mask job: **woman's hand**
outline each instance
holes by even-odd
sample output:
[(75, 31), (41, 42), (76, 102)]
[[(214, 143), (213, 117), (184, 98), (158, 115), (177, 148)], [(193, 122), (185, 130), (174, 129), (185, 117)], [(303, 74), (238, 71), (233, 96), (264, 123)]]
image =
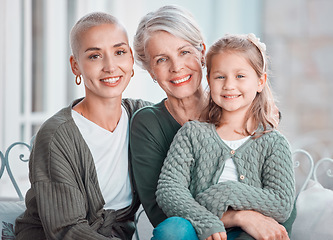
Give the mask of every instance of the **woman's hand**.
[(256, 239), (265, 240), (289, 240), (288, 234), (286, 230), (283, 226), (273, 219), (262, 214), (251, 210), (235, 211), (236, 210), (229, 209), (223, 216), (221, 219), (223, 222), (226, 228), (231, 227), (237, 227), (235, 226), (241, 227), (243, 231), (247, 232), (250, 235)]
[(246, 215), (243, 218), (243, 223), (241, 227), (243, 230), (256, 239), (269, 240), (289, 240), (288, 234), (286, 230), (283, 226), (273, 219), (269, 217), (263, 215), (257, 212), (253, 211), (246, 211), (242, 214)]
[(215, 233), (209, 237), (204, 240), (227, 240), (227, 236), (226, 232), (217, 232), (219, 233)]

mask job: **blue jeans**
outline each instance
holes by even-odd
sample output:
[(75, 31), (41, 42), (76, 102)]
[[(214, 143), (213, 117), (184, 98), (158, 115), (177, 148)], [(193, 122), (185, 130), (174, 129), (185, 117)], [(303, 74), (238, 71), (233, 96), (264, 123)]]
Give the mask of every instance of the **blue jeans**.
[(198, 240), (198, 238), (196, 232), (191, 223), (187, 220), (183, 218), (179, 217), (170, 217), (165, 220), (158, 225), (153, 231), (153, 237), (150, 239), (153, 240)]
[(242, 229), (238, 227), (233, 227), (235, 228), (229, 228), (227, 231), (227, 239), (229, 240), (233, 240), (237, 238), (243, 231)]

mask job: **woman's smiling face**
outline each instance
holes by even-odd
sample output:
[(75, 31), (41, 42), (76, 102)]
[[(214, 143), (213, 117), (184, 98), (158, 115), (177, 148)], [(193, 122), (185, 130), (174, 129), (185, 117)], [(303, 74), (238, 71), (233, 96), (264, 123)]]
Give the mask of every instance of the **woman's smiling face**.
[(149, 56), (149, 72), (153, 79), (155, 79), (161, 87), (166, 93), (169, 98), (172, 97), (179, 99), (185, 98), (193, 95), (197, 91), (200, 86), (202, 78), (202, 70), (203, 52), (198, 51), (192, 44), (182, 39), (164, 31), (159, 31), (154, 33), (149, 39), (146, 48), (146, 52)]
[(121, 27), (115, 24), (104, 24), (92, 27), (82, 33), (80, 37), (79, 47), (77, 57), (77, 59), (71, 60), (72, 68), (76, 69), (75, 75), (82, 75), (84, 81), (87, 97), (92, 96), (96, 97), (109, 98), (120, 97), (130, 81), (134, 62), (132, 52), (128, 43), (127, 35)]

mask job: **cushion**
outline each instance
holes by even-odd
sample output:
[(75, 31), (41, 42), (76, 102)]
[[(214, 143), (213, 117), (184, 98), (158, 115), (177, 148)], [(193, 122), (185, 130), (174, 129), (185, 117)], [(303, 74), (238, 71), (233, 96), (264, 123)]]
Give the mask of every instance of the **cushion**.
[(293, 226), (292, 232), (291, 239), (296, 240), (302, 240), (333, 239), (333, 198), (333, 191), (329, 189), (326, 189), (319, 183), (311, 180), (308, 185), (306, 189), (300, 193), (296, 202), (297, 216)]
[(1, 239), (15, 239), (14, 230), (15, 221), (18, 216), (24, 212), (26, 208), (25, 205), (24, 201), (17, 201), (19, 202), (13, 201), (0, 201), (0, 219)]

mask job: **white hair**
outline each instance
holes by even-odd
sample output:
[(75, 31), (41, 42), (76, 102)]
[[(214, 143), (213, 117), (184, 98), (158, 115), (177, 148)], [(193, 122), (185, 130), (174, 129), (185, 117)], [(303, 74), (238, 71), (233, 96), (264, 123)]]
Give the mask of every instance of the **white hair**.
[(172, 5), (168, 5), (160, 8), (153, 12), (146, 14), (141, 20), (139, 24), (135, 35), (133, 44), (135, 52), (134, 56), (137, 64), (144, 69), (149, 70), (149, 57), (146, 53), (146, 47), (150, 37), (152, 36), (152, 34), (158, 31), (164, 31), (169, 33), (186, 41), (187, 41), (200, 51), (203, 49), (203, 37), (198, 25), (191, 14), (187, 11), (178, 6)]

